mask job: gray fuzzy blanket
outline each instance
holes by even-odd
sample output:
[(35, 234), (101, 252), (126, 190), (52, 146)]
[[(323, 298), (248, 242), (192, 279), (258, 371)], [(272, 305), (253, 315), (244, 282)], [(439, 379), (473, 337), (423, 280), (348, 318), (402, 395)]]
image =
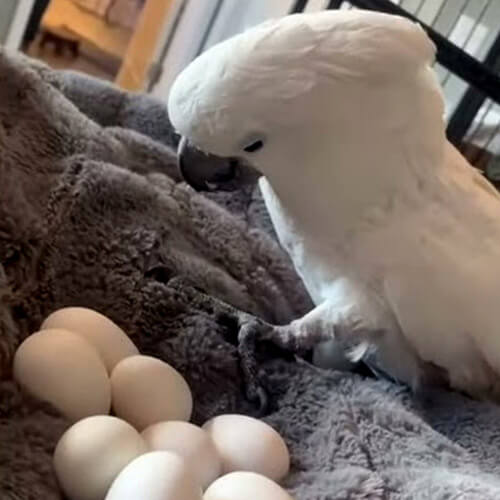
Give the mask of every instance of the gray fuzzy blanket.
[[(175, 137), (169, 125), (164, 105), (146, 96), (126, 94), (110, 86), (74, 73), (56, 72), (29, 60), (0, 53), (0, 496), (1, 500), (62, 499), (51, 468), (51, 452), (68, 423), (55, 410), (21, 392), (10, 379), (12, 356), (20, 341), (37, 329), (45, 315), (62, 306), (79, 305), (94, 308), (109, 316), (128, 332), (142, 352), (167, 360), (184, 374), (194, 392), (196, 424), (222, 412), (253, 413), (254, 407), (242, 396), (242, 383), (236, 351), (237, 311), (245, 311), (279, 325), (305, 313), (312, 306), (287, 257), (276, 243), (260, 198), (257, 192), (215, 193), (210, 200), (180, 183), (175, 166)], [(302, 361), (286, 359), (268, 352), (262, 359), (263, 376), (273, 398), (272, 412), (266, 419), (280, 431), (290, 445), (293, 470), (284, 484), (298, 500), (377, 499), (500, 499), (500, 408), (445, 392), (429, 393), (424, 401), (415, 400), (405, 388), (355, 374), (322, 371)]]

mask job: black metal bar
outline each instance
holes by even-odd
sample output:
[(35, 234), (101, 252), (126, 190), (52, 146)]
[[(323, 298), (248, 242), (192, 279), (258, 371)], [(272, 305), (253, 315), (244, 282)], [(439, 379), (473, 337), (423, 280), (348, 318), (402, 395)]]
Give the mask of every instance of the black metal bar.
[(426, 1), (427, 0), (421, 0), (417, 8), (416, 10), (415, 8), (414, 14), (417, 18), (420, 13)]
[[(478, 26), (481, 22), (483, 18), (490, 6), (489, 2), (485, 2), (478, 17), (475, 20), (473, 27), (469, 31), (469, 32), (458, 48), (465, 51), (468, 44), (474, 35), (476, 31)], [(451, 71), (444, 79), (441, 83), (444, 88), (452, 75)], [(467, 6), (467, 1), (464, 5)]]
[(326, 8), (329, 9), (340, 9), (341, 6), (344, 1), (345, 0), (330, 0)]
[[(43, 17), (45, 12), (49, 6), (50, 0), (36, 0), (33, 5), (33, 6), (25, 31), (23, 39), (23, 43), (27, 44), (31, 44), (35, 39), (36, 35), (38, 31)], [(7, 11), (7, 17), (9, 14)]]
[[(458, 146), (466, 135), (477, 114), (488, 96), (484, 93), (473, 87), (469, 87), (460, 101), (449, 120), (447, 131), (448, 139), (454, 144)], [(484, 62), (487, 67), (500, 70), (500, 32), (489, 50)]]
[(349, 0), (354, 6), (370, 10), (375, 10), (406, 17), (420, 24), (437, 46), (437, 61), (455, 74), (480, 91), (488, 95), (489, 98), (500, 104), (500, 77), (476, 59), (457, 47), (443, 36), (397, 5), (388, 0)]
[(296, 0), (293, 6), (290, 11), (290, 15), (291, 14), (299, 13), (304, 11), (306, 6), (307, 6), (308, 0)]
[[(452, 33), (455, 28), (461, 17), (465, 12), (469, 4), (469, 0), (463, 0), (463, 4), (460, 7), (453, 21), (445, 34), (445, 36), (448, 40), (448, 38)], [(454, 0), (452, 1), (456, 1), (458, 0)]]
[(432, 21), (431, 26), (433, 29), (435, 25), (439, 20), (447, 5), (448, 0), (444, 0), (441, 4), (435, 15), (433, 20)]
[(195, 56), (199, 56), (204, 50), (208, 39), (212, 31), (212, 29), (220, 13), (225, 0), (218, 0), (207, 27), (200, 42), (198, 49)]

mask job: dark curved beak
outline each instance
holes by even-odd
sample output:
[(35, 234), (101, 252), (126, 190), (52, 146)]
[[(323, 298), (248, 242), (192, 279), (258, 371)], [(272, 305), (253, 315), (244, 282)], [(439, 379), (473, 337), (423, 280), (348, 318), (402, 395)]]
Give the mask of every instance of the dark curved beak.
[(236, 176), (237, 160), (215, 156), (216, 155), (207, 154), (190, 144), (186, 138), (182, 137), (179, 143), (177, 153), (179, 170), (182, 177), (191, 187), (198, 191), (208, 191), (216, 189), (222, 184), (233, 180)]
[(253, 184), (257, 181), (259, 174), (252, 168), (243, 164), (240, 160), (235, 158), (221, 157), (205, 153), (195, 147), (188, 141), (186, 137), (182, 137), (178, 145), (177, 155), (179, 172), (182, 177), (191, 187), (197, 191), (213, 191), (217, 190), (232, 191), (239, 189), (244, 185)]

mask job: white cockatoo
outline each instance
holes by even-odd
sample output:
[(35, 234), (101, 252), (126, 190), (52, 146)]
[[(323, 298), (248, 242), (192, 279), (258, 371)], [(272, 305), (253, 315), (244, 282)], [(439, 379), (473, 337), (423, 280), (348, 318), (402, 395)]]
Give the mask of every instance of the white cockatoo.
[[(380, 368), (393, 377), (416, 388), (425, 378), (426, 367), (438, 367), (452, 387), (476, 397), (500, 398), (500, 196), (494, 188), (446, 139), (443, 94), (432, 67), (436, 48), (421, 27), (405, 18), (360, 10), (342, 10), (289, 16), (266, 22), (209, 49), (190, 64), (177, 78), (168, 97), (169, 115), (176, 130), (198, 149), (222, 157), (243, 159), (261, 173), (260, 187), (281, 244), (289, 253), (316, 306), (310, 313), (285, 327), (276, 327), (273, 334), (279, 344), (298, 348), (331, 338), (356, 346), (351, 355), (361, 357), (375, 350)], [(181, 165), (187, 179), (197, 184), (238, 174), (232, 162), (226, 172), (193, 173), (194, 165)]]

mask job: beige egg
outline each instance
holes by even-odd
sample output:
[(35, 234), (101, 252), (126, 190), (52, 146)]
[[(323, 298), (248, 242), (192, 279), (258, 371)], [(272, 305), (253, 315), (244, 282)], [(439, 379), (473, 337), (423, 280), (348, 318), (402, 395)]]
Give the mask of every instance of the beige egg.
[(143, 430), (150, 425), (163, 421), (174, 420), (188, 421), (191, 416), (193, 404), (191, 392), (187, 383), (184, 379), (176, 370), (166, 363), (153, 357), (138, 355), (123, 359), (115, 368), (112, 373), (111, 380), (113, 408), (116, 415), (129, 422), (139, 430)]
[(266, 477), (252, 472), (234, 472), (220, 478), (210, 485), (203, 497), (203, 500), (294, 500), (286, 491), (273, 481)]
[(213, 439), (222, 461), (224, 474), (235, 471), (249, 471), (264, 475), (273, 480), (278, 480), (286, 476), (289, 470), (290, 462), (289, 451), (284, 441), (277, 431), (267, 424), (257, 419), (242, 415), (231, 414), (218, 416), (205, 423), (203, 427)]
[(109, 416), (97, 416), (87, 418), (78, 422), (68, 429), (57, 444), (54, 455), (54, 467), (60, 486), (70, 500), (103, 500), (113, 481), (128, 463), (147, 451), (147, 447), (141, 436), (132, 426), (120, 419)]
[(95, 349), (78, 335), (65, 330), (54, 329), (41, 331), (30, 336), (21, 345), (15, 354), (13, 370), (14, 378), (24, 389), (40, 399), (49, 402), (58, 409), (68, 418), (74, 421), (93, 415), (108, 414), (110, 409), (111, 399), (110, 381), (105, 367)]
[(219, 477), (222, 471), (221, 461), (213, 441), (209, 435), (202, 429), (192, 424), (185, 422), (172, 421), (158, 423), (148, 427), (141, 433), (149, 449), (153, 451), (170, 451), (184, 458), (189, 465), (193, 473), (197, 478), (203, 490)]
[(64, 329), (72, 331), (82, 336), (90, 343), (94, 346), (99, 353), (109, 373), (111, 372), (117, 363), (128, 356), (136, 355), (140, 352), (122, 329), (105, 316), (93, 310), (80, 307), (68, 307), (56, 311), (49, 315), (42, 324), (41, 329)]
[(105, 500), (202, 500), (201, 488), (184, 460), (173, 453), (161, 451), (146, 453), (132, 461), (118, 476), (113, 483), (107, 495)]

